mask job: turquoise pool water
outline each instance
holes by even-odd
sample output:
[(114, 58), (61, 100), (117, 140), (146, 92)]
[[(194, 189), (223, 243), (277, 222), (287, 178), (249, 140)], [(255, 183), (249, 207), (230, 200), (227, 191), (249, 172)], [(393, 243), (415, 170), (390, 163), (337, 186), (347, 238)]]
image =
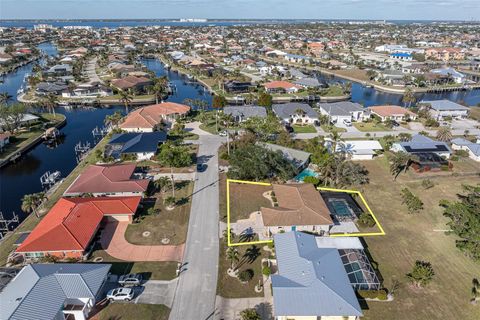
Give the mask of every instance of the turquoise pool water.
[(312, 170), (308, 168), (306, 168), (295, 177), (295, 180), (299, 182), (303, 181), (305, 177), (310, 177), (308, 176), (317, 177), (318, 175), (318, 174)]
[(351, 214), (350, 210), (347, 203), (345, 201), (341, 200), (332, 200), (334, 199), (330, 200), (332, 206), (336, 214), (340, 216), (350, 216)]

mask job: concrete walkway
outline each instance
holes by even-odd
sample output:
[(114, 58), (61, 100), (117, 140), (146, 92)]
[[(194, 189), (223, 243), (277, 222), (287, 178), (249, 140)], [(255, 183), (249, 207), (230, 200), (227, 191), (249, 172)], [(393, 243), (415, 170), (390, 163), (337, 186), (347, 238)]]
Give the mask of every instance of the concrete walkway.
[(181, 261), (184, 249), (184, 245), (158, 245), (154, 246), (148, 245), (135, 245), (128, 242), (125, 238), (125, 232), (129, 224), (128, 222), (112, 222), (107, 224), (102, 233), (101, 242), (102, 248), (111, 256), (118, 259), (128, 261)]
[(212, 319), (214, 315), (218, 269), (219, 248), (218, 227), (219, 214), (218, 157), (218, 149), (221, 144), (221, 140), (219, 136), (202, 133), (194, 125), (195, 133), (199, 132), (200, 138), (200, 145), (197, 157), (198, 163), (202, 163), (206, 170), (198, 172), (193, 194), (187, 239), (185, 246), (185, 254), (183, 260), (183, 266), (169, 319), (176, 320), (201, 320)]

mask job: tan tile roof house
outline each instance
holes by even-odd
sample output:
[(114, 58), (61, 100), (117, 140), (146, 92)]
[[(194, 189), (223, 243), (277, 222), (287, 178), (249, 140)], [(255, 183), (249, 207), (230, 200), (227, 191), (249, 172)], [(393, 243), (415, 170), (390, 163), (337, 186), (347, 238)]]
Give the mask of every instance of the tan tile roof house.
[(153, 131), (156, 125), (160, 124), (162, 120), (187, 114), (190, 110), (190, 107), (185, 105), (169, 102), (163, 102), (163, 103), (152, 105), (137, 109), (129, 114), (119, 128), (129, 131), (140, 131), (144, 132), (149, 131)]
[(334, 225), (329, 210), (319, 192), (313, 185), (304, 183), (305, 184), (273, 184), (273, 190), (278, 202), (278, 207), (269, 208), (263, 207), (261, 209), (262, 218), (265, 226), (291, 226), (324, 225)]
[(368, 108), (372, 113), (377, 115), (384, 121), (388, 119), (397, 120), (402, 120), (407, 116), (411, 117), (410, 118), (410, 119), (415, 120), (416, 116), (416, 114), (403, 107), (391, 105), (386, 105), (384, 106), (373, 106)]

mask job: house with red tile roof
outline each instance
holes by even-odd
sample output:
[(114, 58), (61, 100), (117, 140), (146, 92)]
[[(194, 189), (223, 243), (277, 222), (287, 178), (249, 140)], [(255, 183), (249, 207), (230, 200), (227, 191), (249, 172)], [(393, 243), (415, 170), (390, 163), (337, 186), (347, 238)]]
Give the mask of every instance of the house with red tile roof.
[(148, 179), (138, 179), (132, 178), (136, 167), (135, 164), (123, 164), (121, 165), (91, 165), (86, 168), (68, 188), (65, 192), (63, 196), (79, 196), (85, 194), (91, 194), (94, 196), (143, 196), (148, 187), (149, 181)]
[(133, 197), (122, 197), (74, 198), (63, 198), (58, 201), (16, 250), (17, 253), (21, 254), (27, 259), (31, 259), (40, 258), (48, 255), (57, 257), (62, 259), (67, 258), (83, 258), (85, 257), (100, 226), (103, 220), (131, 221), (136, 211), (141, 200), (140, 196)]
[(416, 114), (403, 107), (390, 105), (384, 106), (373, 106), (368, 108), (372, 114), (376, 115), (380, 118), (382, 122), (388, 120), (400, 121), (404, 121), (408, 118), (412, 120), (415, 120), (417, 116)]
[(265, 90), (269, 93), (295, 93), (299, 91), (302, 87), (298, 85), (291, 83), (287, 81), (273, 81), (271, 82), (265, 83), (264, 86)]
[(164, 102), (162, 103), (139, 108), (128, 114), (123, 123), (119, 124), (121, 129), (128, 132), (153, 132), (158, 125), (163, 122), (172, 122), (177, 118), (186, 115), (190, 111), (190, 107), (185, 105), (171, 102)]
[(148, 78), (144, 77), (138, 77), (132, 75), (119, 79), (115, 79), (111, 81), (111, 85), (116, 88), (122, 90), (126, 90), (135, 88), (136, 89), (141, 91), (142, 90), (147, 86), (152, 84), (152, 80)]

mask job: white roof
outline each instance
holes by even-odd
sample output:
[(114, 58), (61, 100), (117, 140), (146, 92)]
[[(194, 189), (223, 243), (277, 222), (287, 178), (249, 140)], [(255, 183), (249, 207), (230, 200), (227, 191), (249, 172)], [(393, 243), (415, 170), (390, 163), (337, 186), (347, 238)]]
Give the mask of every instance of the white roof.
[(380, 144), (377, 140), (347, 140), (337, 145), (336, 151), (342, 151), (347, 153), (358, 154), (373, 154), (375, 150), (382, 150), (382, 146)]
[(363, 250), (364, 248), (360, 241), (358, 237), (316, 237), (316, 243), (318, 248), (325, 248), (348, 249), (356, 249)]

